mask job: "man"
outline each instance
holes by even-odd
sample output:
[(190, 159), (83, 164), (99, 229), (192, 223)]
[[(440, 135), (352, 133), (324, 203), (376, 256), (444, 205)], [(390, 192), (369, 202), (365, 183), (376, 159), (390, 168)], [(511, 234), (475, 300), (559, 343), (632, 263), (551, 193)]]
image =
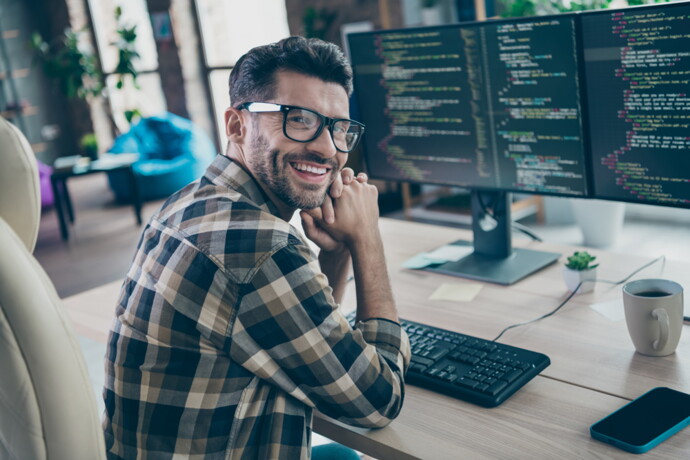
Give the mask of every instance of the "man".
[[(338, 47), (321, 41), (295, 37), (254, 49), (240, 59), (230, 75), (230, 106), (224, 115), (228, 145), (225, 155), (219, 155), (201, 179), (174, 194), (148, 223), (123, 286), (107, 350), (104, 427), (109, 458), (309, 458), (313, 409), (344, 422), (365, 427), (384, 427), (399, 413), (403, 398), (403, 375), (409, 363), (409, 343), (399, 324), (389, 284), (379, 230), (376, 189), (344, 166), (349, 151), (355, 148), (364, 127), (348, 118), (348, 97), (351, 91), (351, 71)], [(356, 284), (358, 322), (354, 331), (337, 308), (352, 265)], [(304, 232), (321, 249), (317, 260), (300, 233), (287, 222), (300, 208)]]

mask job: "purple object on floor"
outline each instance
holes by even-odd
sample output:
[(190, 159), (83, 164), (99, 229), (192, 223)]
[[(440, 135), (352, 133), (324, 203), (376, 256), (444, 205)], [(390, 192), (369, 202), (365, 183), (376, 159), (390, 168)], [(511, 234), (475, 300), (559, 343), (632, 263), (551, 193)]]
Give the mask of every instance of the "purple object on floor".
[(51, 186), (51, 176), (53, 168), (43, 163), (39, 160), (37, 160), (38, 167), (40, 188), (41, 204), (42, 207), (51, 206), (54, 204), (54, 197), (53, 192)]

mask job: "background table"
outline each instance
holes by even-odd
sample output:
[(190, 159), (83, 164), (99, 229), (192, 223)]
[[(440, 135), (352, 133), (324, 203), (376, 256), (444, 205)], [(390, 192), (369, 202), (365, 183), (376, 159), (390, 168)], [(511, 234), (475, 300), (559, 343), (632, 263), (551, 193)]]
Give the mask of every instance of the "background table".
[(133, 206), (138, 225), (142, 225), (141, 210), (141, 204), (136, 177), (132, 166), (138, 159), (138, 154), (106, 154), (97, 160), (89, 162), (87, 158), (76, 160), (64, 167), (60, 167), (57, 161), (51, 177), (51, 184), (55, 199), (55, 207), (59, 222), (62, 239), (66, 241), (70, 237), (65, 217), (65, 212), (69, 219), (70, 223), (74, 223), (74, 211), (67, 185), (67, 180), (74, 177), (83, 176), (98, 173), (105, 173), (119, 171), (127, 175), (130, 186)]

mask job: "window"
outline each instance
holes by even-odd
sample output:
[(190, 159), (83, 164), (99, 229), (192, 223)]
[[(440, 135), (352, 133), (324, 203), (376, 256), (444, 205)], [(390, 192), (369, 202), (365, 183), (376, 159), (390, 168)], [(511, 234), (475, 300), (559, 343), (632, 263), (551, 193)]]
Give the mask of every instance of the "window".
[[(167, 109), (158, 72), (158, 57), (147, 7), (146, 0), (88, 0), (93, 25), (103, 71), (106, 75), (106, 82), (112, 111), (115, 122), (119, 129), (124, 132), (129, 129), (124, 114), (126, 110), (138, 109), (144, 117), (159, 114)], [(121, 90), (116, 89), (117, 76), (112, 74), (116, 67), (118, 59), (118, 50), (112, 44), (117, 40), (115, 10), (120, 5), (122, 12), (121, 22), (129, 26), (136, 25), (136, 49), (140, 56), (134, 63), (135, 68), (139, 73), (137, 81), (141, 89), (137, 89), (130, 83), (126, 83)]]
[(238, 59), (253, 47), (277, 41), (289, 35), (285, 0), (263, 0), (254, 3), (254, 7), (247, 7), (247, 0), (196, 0), (198, 15), (205, 60), (205, 73), (211, 89), (213, 110), (218, 129), (220, 145), (225, 145), (226, 141), (223, 121), (224, 111), (229, 105), (228, 82), (229, 73)]

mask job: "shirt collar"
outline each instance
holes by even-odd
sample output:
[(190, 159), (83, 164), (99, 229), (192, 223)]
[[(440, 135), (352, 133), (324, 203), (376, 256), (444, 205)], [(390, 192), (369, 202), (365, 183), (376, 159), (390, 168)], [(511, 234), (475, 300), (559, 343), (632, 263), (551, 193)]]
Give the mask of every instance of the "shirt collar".
[(206, 171), (204, 177), (212, 183), (216, 185), (228, 188), (236, 191), (247, 198), (262, 209), (280, 218), (279, 210), (274, 203), (269, 199), (260, 186), (252, 176), (236, 162), (222, 154), (218, 154)]

